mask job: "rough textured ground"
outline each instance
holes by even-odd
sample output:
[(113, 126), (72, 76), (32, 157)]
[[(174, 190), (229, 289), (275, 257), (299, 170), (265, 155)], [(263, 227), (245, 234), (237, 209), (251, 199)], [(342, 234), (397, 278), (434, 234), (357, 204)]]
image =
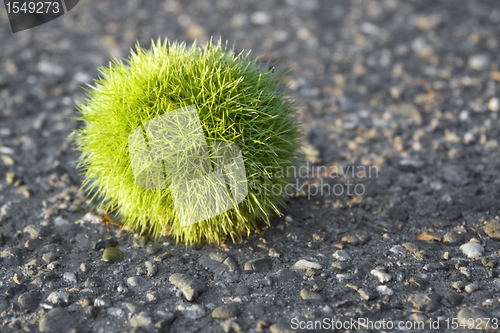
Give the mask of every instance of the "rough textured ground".
[[(174, 1), (82, 1), (70, 13), (50, 23), (14, 35), (11, 31), (3, 7), (0, 11), (0, 291), (0, 332), (230, 332), (286, 332), (322, 321), (367, 318), (375, 323), (407, 326), (407, 331), (461, 331), (454, 318), (472, 318), (475, 327), (490, 318), (493, 325), (500, 316), (500, 281), (498, 264), (500, 245), (500, 155), (499, 151), (500, 9), (495, 1), (297, 0), (242, 2), (224, 0)], [(234, 41), (236, 50), (250, 49), (282, 71), (291, 70), (284, 79), (290, 83), (290, 94), (299, 100), (310, 170), (303, 194), (292, 197), (283, 217), (273, 219), (271, 226), (241, 242), (184, 247), (165, 237), (156, 242), (102, 222), (102, 213), (79, 189), (80, 179), (74, 162), (78, 157), (67, 138), (76, 127), (74, 103), (86, 93), (79, 87), (97, 77), (96, 67), (107, 63), (111, 56), (124, 57), (137, 39), (145, 47), (155, 38), (205, 41), (212, 36)], [(123, 261), (112, 263), (102, 262), (103, 250), (113, 245), (125, 253)], [(319, 166), (331, 167), (338, 175), (317, 171)], [(302, 331), (320, 331), (317, 326)]]

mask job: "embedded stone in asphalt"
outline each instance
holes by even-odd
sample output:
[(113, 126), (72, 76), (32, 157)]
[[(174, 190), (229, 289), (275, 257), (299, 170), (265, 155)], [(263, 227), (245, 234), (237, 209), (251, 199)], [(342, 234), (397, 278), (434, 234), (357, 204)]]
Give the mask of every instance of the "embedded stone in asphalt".
[(114, 247), (109, 247), (104, 250), (102, 257), (103, 262), (113, 263), (117, 262), (122, 261), (124, 257), (124, 253), (120, 250)]
[(50, 333), (59, 332), (69, 332), (76, 327), (76, 318), (65, 309), (61, 308), (54, 308), (44, 315), (40, 320), (39, 324), (39, 328), (40, 332), (46, 332)]
[(451, 225), (451, 224), (447, 219), (443, 217), (438, 216), (436, 217), (429, 217), (427, 220), (428, 223), (437, 228), (445, 228)]
[(342, 242), (344, 242), (348, 243), (352, 245), (360, 245), (364, 244), (369, 241), (371, 237), (367, 232), (362, 230), (358, 230), (350, 233), (346, 235), (342, 238)]
[(500, 239), (500, 222), (496, 221), (486, 224), (483, 228), (484, 232), (490, 237), (494, 239)]
[(259, 272), (265, 272), (269, 270), (270, 268), (270, 262), (268, 258), (262, 257), (263, 258), (254, 259), (246, 262), (244, 266), (245, 271), (250, 272), (248, 271)]
[(478, 258), (482, 256), (484, 252), (484, 247), (480, 244), (477, 242), (469, 242), (460, 246), (460, 249), (464, 255), (465, 255), (469, 258)]
[(323, 301), (324, 299), (322, 295), (318, 292), (309, 290), (310, 289), (305, 288), (301, 290), (300, 294), (303, 300), (319, 301)]
[(388, 273), (382, 270), (375, 269), (370, 272), (370, 273), (376, 277), (377, 277), (380, 283), (384, 283), (389, 282), (392, 278), (392, 276)]
[(367, 288), (361, 288), (357, 290), (361, 298), (365, 300), (371, 300), (377, 298), (377, 296), (374, 292)]
[(321, 269), (322, 267), (322, 265), (318, 263), (310, 261), (303, 259), (301, 259), (294, 264), (292, 268), (298, 270), (305, 270), (309, 268), (316, 269)]
[(437, 309), (439, 305), (440, 296), (436, 294), (412, 294), (408, 299), (413, 305), (413, 306), (416, 310), (423, 311), (433, 311)]
[(175, 286), (181, 290), (188, 301), (193, 301), (198, 297), (200, 290), (199, 285), (201, 284), (197, 280), (192, 277), (185, 274), (176, 273), (171, 275), (169, 281)]
[(231, 318), (238, 317), (240, 313), (240, 309), (239, 308), (236, 304), (232, 303), (230, 304), (225, 304), (216, 308), (212, 311), (212, 317), (215, 318), (229, 319)]

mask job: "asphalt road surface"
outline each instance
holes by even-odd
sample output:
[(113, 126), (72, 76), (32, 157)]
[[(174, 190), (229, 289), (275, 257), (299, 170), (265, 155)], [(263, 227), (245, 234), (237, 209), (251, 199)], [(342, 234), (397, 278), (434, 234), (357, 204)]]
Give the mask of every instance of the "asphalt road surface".
[[(253, 332), (402, 331), (409, 332), (468, 331), (467, 326), (498, 331), (500, 312), (499, 252), (500, 248), (500, 155), (499, 151), (500, 5), (497, 1), (296, 0), (248, 1), (210, 0), (186, 1), (100, 1), (84, 0), (60, 18), (28, 30), (12, 33), (5, 9), (0, 7), (0, 326), (0, 332)], [(77, 127), (75, 103), (87, 94), (81, 87), (98, 77), (97, 68), (115, 57), (124, 58), (137, 41), (145, 48), (155, 39), (207, 42), (211, 37), (230, 41), (237, 51), (250, 50), (284, 73), (291, 97), (298, 99), (306, 157), (296, 181), (303, 192), (294, 195), (280, 217), (273, 217), (271, 226), (239, 242), (186, 247), (165, 236), (156, 241), (102, 221), (103, 213), (80, 188), (81, 179), (75, 163), (79, 156), (68, 137)], [(124, 260), (110, 264), (101, 260), (106, 247), (116, 247), (124, 253)]]

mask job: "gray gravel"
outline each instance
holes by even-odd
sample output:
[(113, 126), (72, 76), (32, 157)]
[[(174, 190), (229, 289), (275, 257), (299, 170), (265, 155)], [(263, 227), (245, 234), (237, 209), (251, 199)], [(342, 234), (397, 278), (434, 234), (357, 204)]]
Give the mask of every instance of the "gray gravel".
[[(320, 331), (306, 326), (324, 318), (342, 322), (360, 318), (397, 324), (425, 324), (408, 330), (417, 332), (468, 331), (468, 324), (495, 332), (494, 320), (500, 318), (500, 246), (500, 126), (498, 114), (500, 107), (500, 10), (496, 1), (302, 0), (243, 2), (220, 0), (174, 1), (108, 1), (86, 0), (60, 19), (13, 35), (4, 10), (0, 9), (0, 212), (0, 332), (271, 332)], [(298, 179), (303, 192), (293, 196), (281, 217), (274, 217), (270, 227), (262, 226), (262, 233), (235, 243), (203, 244), (187, 247), (166, 236), (155, 240), (103, 222), (104, 211), (79, 188), (81, 182), (69, 136), (78, 126), (74, 104), (86, 95), (81, 87), (98, 77), (97, 66), (105, 65), (112, 56), (124, 58), (137, 40), (146, 47), (159, 37), (189, 42), (209, 40), (210, 36), (233, 42), (237, 51), (252, 49), (251, 56), (263, 55), (262, 63), (284, 73), (291, 97), (298, 98), (307, 161), (302, 163), (310, 172)], [(453, 327), (455, 317), (465, 325)], [(324, 172), (330, 166), (335, 174)]]

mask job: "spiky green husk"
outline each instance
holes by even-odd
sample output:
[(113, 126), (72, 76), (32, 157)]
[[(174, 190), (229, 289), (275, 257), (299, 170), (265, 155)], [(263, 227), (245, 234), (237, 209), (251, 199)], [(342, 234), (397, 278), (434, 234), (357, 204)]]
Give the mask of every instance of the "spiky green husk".
[[(109, 211), (116, 211), (129, 228), (143, 232), (147, 229), (155, 235), (168, 234), (187, 244), (204, 240), (217, 243), (228, 236), (234, 240), (257, 230), (257, 220), (269, 222), (269, 213), (279, 213), (279, 206), (284, 205), (287, 195), (282, 189), (291, 182), (285, 171), (295, 163), (300, 139), (294, 101), (286, 96), (279, 76), (272, 71), (261, 72), (255, 60), (250, 60), (248, 55), (236, 54), (221, 43), (209, 43), (201, 48), (194, 44), (188, 50), (184, 44), (157, 41), (148, 51), (138, 45), (125, 62), (114, 59), (108, 67), (100, 68), (100, 77), (91, 88), (87, 98), (76, 106), (85, 125), (76, 131), (77, 149), (82, 152), (79, 163), (85, 177), (82, 186), (101, 200), (101, 204)], [(233, 142), (241, 148), (249, 184), (247, 197), (237, 207), (210, 219), (187, 226), (180, 226), (169, 189), (153, 190), (139, 188), (135, 183), (128, 151), (128, 136), (136, 127), (164, 113), (192, 104), (196, 106), (207, 141)]]

